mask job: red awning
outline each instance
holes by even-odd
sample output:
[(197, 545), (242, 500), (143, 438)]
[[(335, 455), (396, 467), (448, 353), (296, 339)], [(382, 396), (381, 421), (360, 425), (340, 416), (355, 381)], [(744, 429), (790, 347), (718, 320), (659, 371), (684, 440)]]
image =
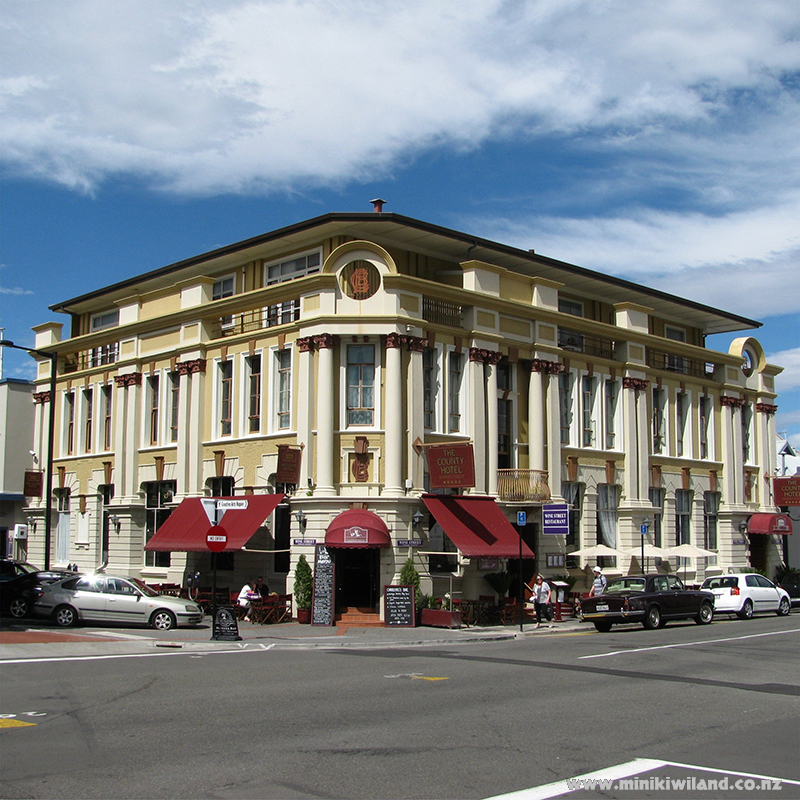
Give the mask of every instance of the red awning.
[(216, 500), (247, 500), (247, 509), (226, 509), (218, 522), (228, 537), (223, 551), (233, 551), (242, 549), (247, 542), (281, 501), (285, 494), (272, 494), (268, 495), (251, 495), (233, 498), (187, 498), (177, 507), (143, 548), (150, 551), (182, 551), (209, 552), (206, 537), (212, 524), (202, 503)]
[(352, 509), (340, 513), (328, 527), (325, 537), (325, 545), (329, 547), (352, 548), (372, 548), (387, 547), (391, 545), (391, 536), (388, 528), (382, 519), (376, 514), (368, 510)]
[(793, 534), (793, 529), (792, 520), (787, 514), (765, 513), (757, 513), (750, 516), (747, 530), (748, 534)]
[[(464, 495), (457, 496), (435, 495), (422, 495), (423, 502), (462, 554), (468, 557), (487, 557), (518, 558), (520, 554), (520, 535), (511, 524), (493, 498)], [(534, 554), (522, 540), (522, 558), (533, 558)]]

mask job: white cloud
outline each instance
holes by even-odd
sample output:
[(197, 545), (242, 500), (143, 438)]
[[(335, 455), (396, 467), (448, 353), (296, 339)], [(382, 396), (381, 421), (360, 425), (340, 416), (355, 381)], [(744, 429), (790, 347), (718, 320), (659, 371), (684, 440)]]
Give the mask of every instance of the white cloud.
[[(746, 163), (775, 159), (751, 144), (767, 135), (774, 139), (791, 121), (782, 80), (797, 64), (796, 5), (782, 2), (598, 2), (594, 0), (544, 0), (516, 3), (485, 0), (434, 3), (424, 0), (390, 3), (286, 0), (282, 2), (151, 2), (143, 0), (3, 2), (2, 119), (5, 160), (21, 172), (89, 191), (113, 174), (134, 174), (172, 191), (193, 194), (284, 187), (300, 182), (362, 180), (384, 173), (400, 160), (437, 144), (471, 148), (492, 137), (542, 133), (602, 133), (604, 147), (666, 148), (674, 135), (697, 156), (702, 146), (692, 128), (715, 125), (724, 116), (732, 136), (727, 148), (751, 153)], [(723, 175), (733, 155), (716, 152), (712, 163)]]
[(35, 293), (31, 290), (27, 290), (19, 287), (12, 287), (14, 288), (0, 286), (0, 294), (17, 295), (32, 295)]
[[(784, 367), (784, 371), (776, 377), (776, 387), (779, 394), (800, 390), (800, 346), (792, 349), (767, 354), (767, 360), (771, 363), (778, 364)], [(799, 332), (795, 331), (795, 338)]]

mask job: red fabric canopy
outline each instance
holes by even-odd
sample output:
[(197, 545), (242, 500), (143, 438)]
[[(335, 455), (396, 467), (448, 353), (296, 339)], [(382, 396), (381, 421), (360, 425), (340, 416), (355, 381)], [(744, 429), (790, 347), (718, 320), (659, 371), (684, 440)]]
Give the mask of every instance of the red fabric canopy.
[(352, 509), (340, 513), (328, 527), (325, 537), (325, 544), (329, 547), (352, 548), (370, 548), (387, 547), (391, 545), (391, 536), (388, 528), (382, 519), (376, 514), (367, 510)]
[(793, 530), (792, 519), (786, 514), (762, 513), (757, 513), (750, 516), (747, 530), (748, 534), (792, 534)]
[(247, 509), (226, 509), (219, 519), (219, 525), (228, 536), (224, 551), (241, 550), (285, 496), (283, 493), (269, 495), (251, 495), (233, 498), (187, 498), (177, 507), (146, 544), (144, 549), (151, 551), (183, 551), (206, 552), (210, 550), (207, 544), (206, 537), (212, 525), (203, 505), (203, 501), (232, 500), (247, 501)]
[[(520, 554), (520, 535), (511, 524), (493, 498), (467, 495), (454, 496), (440, 495), (422, 495), (423, 502), (462, 554), (468, 557), (487, 557), (518, 558)], [(534, 554), (522, 540), (522, 558), (533, 558)]]

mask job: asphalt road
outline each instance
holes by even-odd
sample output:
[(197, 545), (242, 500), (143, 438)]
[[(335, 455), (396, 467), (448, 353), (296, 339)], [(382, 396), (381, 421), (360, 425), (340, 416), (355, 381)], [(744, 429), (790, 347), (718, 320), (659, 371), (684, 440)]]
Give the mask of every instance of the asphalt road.
[[(3, 664), (1, 712), (15, 727), (0, 727), (2, 753), (1, 798), (484, 798), (537, 787), (641, 758), (727, 771), (800, 781), (800, 668), (800, 614), (783, 618), (767, 616), (748, 621), (720, 619), (709, 626), (677, 623), (652, 633), (637, 626), (600, 635), (592, 630), (498, 642), (377, 649), (248, 648), (231, 652), (179, 651), (119, 658)], [(663, 790), (574, 792), (571, 797), (800, 797), (800, 784), (784, 784), (780, 792), (678, 793)], [(528, 797), (563, 796), (539, 792)], [(656, 774), (670, 775), (670, 765)]]

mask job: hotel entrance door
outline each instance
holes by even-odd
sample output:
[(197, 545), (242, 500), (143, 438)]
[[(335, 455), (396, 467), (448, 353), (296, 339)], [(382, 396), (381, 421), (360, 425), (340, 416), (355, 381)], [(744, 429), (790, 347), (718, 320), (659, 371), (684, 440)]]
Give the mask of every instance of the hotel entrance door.
[(377, 611), (380, 594), (378, 585), (380, 549), (376, 548), (365, 548), (333, 548), (336, 571), (336, 604), (339, 611), (354, 608)]

